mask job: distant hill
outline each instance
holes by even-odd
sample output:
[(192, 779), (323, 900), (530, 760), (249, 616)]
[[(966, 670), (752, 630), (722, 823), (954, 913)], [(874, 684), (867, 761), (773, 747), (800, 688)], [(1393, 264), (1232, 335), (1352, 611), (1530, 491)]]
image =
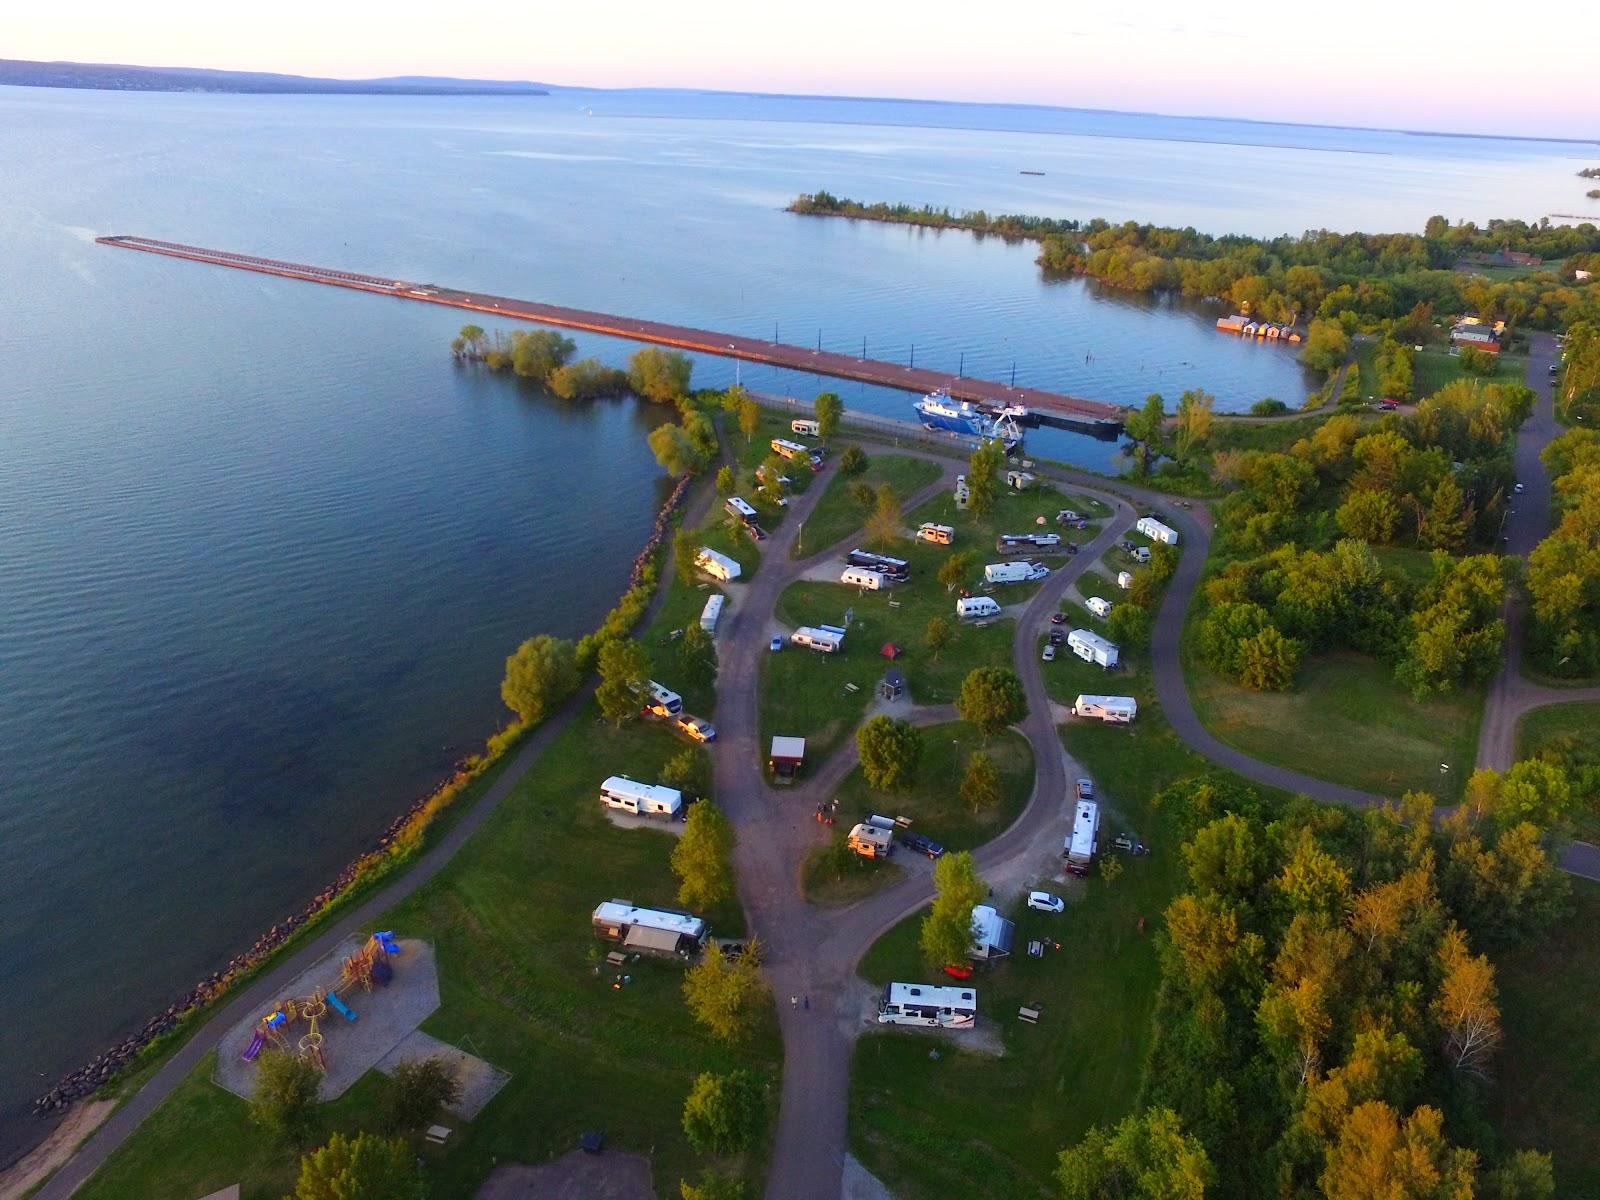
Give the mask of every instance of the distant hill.
[(548, 89), (530, 82), (501, 81), (412, 76), (361, 80), (347, 80), (268, 73), (231, 71), (200, 68), (177, 68), (0, 59), (0, 85), (106, 90), (268, 94), (318, 94), (462, 96), (485, 95), (548, 96)]

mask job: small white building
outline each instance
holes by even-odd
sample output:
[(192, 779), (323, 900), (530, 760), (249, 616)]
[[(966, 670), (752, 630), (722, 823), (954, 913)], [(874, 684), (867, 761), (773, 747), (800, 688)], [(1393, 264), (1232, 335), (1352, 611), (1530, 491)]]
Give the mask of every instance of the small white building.
[(993, 906), (977, 905), (972, 910), (973, 943), (968, 956), (977, 962), (988, 962), (1011, 954), (1015, 938), (1015, 924), (1001, 916)]
[(1080, 694), (1075, 700), (1072, 711), (1077, 717), (1096, 718), (1108, 723), (1131, 723), (1137, 714), (1137, 704), (1134, 697)]
[(1103, 620), (1109, 617), (1112, 607), (1112, 603), (1101, 597), (1095, 596), (1089, 598), (1086, 602), (1086, 607), (1091, 614)]
[(682, 795), (677, 789), (641, 783), (624, 776), (612, 776), (601, 782), (599, 798), (603, 806), (638, 815), (652, 815), (676, 817), (682, 808)]
[(1120, 589), (1126, 590), (1131, 589), (1133, 582), (1133, 576), (1131, 572), (1125, 571), (1121, 571), (1117, 574), (1116, 581)]
[(956, 616), (962, 620), (981, 620), (999, 616), (1002, 608), (997, 601), (990, 596), (959, 598), (956, 603)]
[(1171, 545), (1176, 545), (1180, 539), (1176, 530), (1151, 516), (1145, 516), (1136, 521), (1135, 530), (1155, 542)]
[(701, 547), (695, 559), (695, 566), (712, 577), (721, 581), (729, 581), (736, 580), (741, 576), (742, 568), (739, 562), (708, 547)]
[(705, 632), (714, 634), (725, 602), (725, 597), (720, 593), (715, 593), (708, 597), (700, 618), (700, 626)]
[(1095, 632), (1085, 629), (1074, 629), (1067, 635), (1067, 644), (1079, 658), (1108, 670), (1117, 667), (1119, 660), (1119, 650), (1117, 646)]
[(836, 653), (842, 649), (843, 634), (832, 630), (812, 627), (800, 627), (789, 637), (792, 644), (813, 649), (825, 653)]

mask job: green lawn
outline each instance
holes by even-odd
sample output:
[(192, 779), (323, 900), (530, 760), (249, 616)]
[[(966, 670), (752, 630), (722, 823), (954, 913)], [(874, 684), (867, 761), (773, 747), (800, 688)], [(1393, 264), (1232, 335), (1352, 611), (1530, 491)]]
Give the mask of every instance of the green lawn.
[[(689, 1017), (681, 1001), (681, 967), (648, 961), (631, 966), (632, 984), (614, 991), (609, 973), (596, 973), (600, 950), (588, 927), (594, 904), (616, 897), (673, 907), (677, 888), (668, 861), (674, 839), (653, 830), (620, 830), (606, 822), (595, 799), (599, 779), (616, 771), (649, 780), (686, 744), (655, 723), (632, 722), (614, 731), (591, 703), (557, 739), (483, 827), (435, 879), (377, 923), (435, 943), (443, 1005), (422, 1028), (512, 1072), (511, 1081), (474, 1123), (459, 1130), (447, 1152), (425, 1150), (433, 1196), (469, 1196), (497, 1161), (540, 1162), (572, 1148), (581, 1130), (603, 1126), (616, 1146), (652, 1156), (657, 1195), (676, 1194), (678, 1179), (696, 1174), (706, 1161), (688, 1147), (679, 1125), (683, 1099), (698, 1072), (752, 1066), (776, 1075), (780, 1059), (776, 1022), (766, 1018), (751, 1045), (730, 1049), (712, 1041)], [(279, 1200), (291, 1186), (298, 1155), (277, 1148), (248, 1121), (244, 1104), (211, 1083), (208, 1059), (78, 1194), (89, 1200), (192, 1198), (239, 1180), (245, 1200)], [(328, 1129), (371, 1128), (378, 1086), (370, 1075), (324, 1112)], [(642, 637), (653, 657), (666, 652), (662, 634), (697, 612), (706, 592), (674, 584), (658, 620)], [(740, 937), (746, 928), (737, 903), (706, 915), (716, 934)], [(742, 1166), (752, 1180), (762, 1179), (764, 1150)]]
[[(1461, 378), (1474, 379), (1484, 378), (1462, 371), (1459, 355), (1451, 355), (1445, 346), (1431, 346), (1414, 356), (1414, 375), (1413, 396), (1420, 399), (1431, 395), (1449, 383)], [(1521, 383), (1525, 378), (1528, 358), (1525, 354), (1503, 353), (1500, 357), (1500, 366), (1497, 374), (1487, 378), (1486, 383), (1495, 381)]]
[(1382, 567), (1412, 585), (1417, 586), (1427, 583), (1433, 577), (1432, 551), (1417, 547), (1369, 545), (1369, 548)]
[(846, 843), (853, 822), (841, 822), (829, 831), (827, 840), (812, 847), (802, 865), (801, 876), (803, 892), (809, 902), (824, 907), (842, 907), (856, 902), (896, 881), (902, 875), (902, 868), (894, 858), (868, 859), (848, 849)]
[[(1222, 740), (1260, 759), (1339, 783), (1396, 797), (1408, 790), (1425, 790), (1446, 801), (1454, 799), (1473, 766), (1484, 695), (1481, 689), (1419, 704), (1394, 682), (1392, 669), (1372, 658), (1344, 652), (1316, 656), (1304, 662), (1292, 691), (1265, 694), (1240, 688), (1195, 663), (1188, 680), (1196, 708), (1208, 728)], [(1449, 764), (1449, 772), (1441, 774), (1440, 763)]]
[[(1109, 810), (1106, 829), (1132, 829), (1155, 849), (1150, 857), (1126, 860), (1117, 880), (1047, 881), (1044, 885), (1069, 899), (1066, 914), (1056, 917), (1021, 909), (1008, 914), (1019, 923), (1014, 959), (976, 978), (981, 1012), (1002, 1024), (1006, 1055), (1000, 1059), (955, 1051), (931, 1057), (929, 1039), (905, 1033), (870, 1034), (859, 1041), (852, 1066), (851, 1149), (903, 1200), (941, 1200), (953, 1196), (999, 1200), (1055, 1194), (1051, 1178), (1057, 1154), (1093, 1125), (1116, 1121), (1132, 1110), (1151, 1041), (1159, 974), (1153, 937), (1182, 874), (1166, 815), (1153, 810), (1149, 797), (1172, 780), (1207, 769), (1207, 763), (1180, 744), (1153, 703), (1142, 696), (1139, 719), (1130, 727), (1075, 721), (1062, 728), (1063, 745), (1094, 777)], [(862, 964), (862, 974), (873, 983), (931, 978), (917, 951), (918, 915), (899, 925), (876, 944)], [(1059, 939), (1063, 949), (1034, 960), (1023, 952), (1029, 938)], [(1015, 1012), (1022, 1003), (1040, 1003), (1044, 1016), (1036, 1027), (1018, 1022)]]
[[(923, 749), (914, 786), (906, 793), (887, 794), (870, 790), (858, 766), (838, 789), (839, 826), (845, 830), (871, 812), (912, 821), (911, 828), (954, 850), (972, 849), (998, 835), (1015, 820), (1027, 803), (1033, 785), (1033, 762), (1027, 740), (1008, 730), (986, 744), (976, 731), (962, 721), (923, 728)], [(1000, 772), (1002, 796), (999, 806), (975, 816), (960, 799), (959, 788), (970, 753), (983, 749), (993, 758)]]
[(1600, 884), (1574, 879), (1572, 914), (1528, 945), (1496, 958), (1505, 1040), (1494, 1062), (1495, 1085), (1490, 1091), (1492, 1120), (1510, 1145), (1552, 1152), (1560, 1197), (1600, 1196), (1600, 1087), (1600, 1026), (1594, 1018), (1594, 997), (1600, 994), (1600, 941), (1593, 932), (1600, 924)]
[[(932, 483), (942, 470), (939, 464), (926, 459), (877, 452), (869, 449), (869, 463), (865, 472), (851, 478), (837, 471), (805, 524), (802, 546), (796, 546), (796, 557), (802, 557), (832, 546), (864, 525), (868, 512), (856, 504), (850, 494), (856, 483), (865, 483), (874, 488), (886, 482), (902, 500)], [(829, 451), (835, 456), (841, 454), (846, 443), (836, 441)]]
[(1600, 703), (1566, 703), (1538, 708), (1526, 714), (1519, 725), (1517, 743), (1517, 758), (1546, 757), (1561, 764), (1573, 782), (1575, 794), (1573, 822), (1577, 836), (1590, 841), (1600, 841)]
[(1257, 450), (1271, 452), (1284, 452), (1297, 441), (1314, 433), (1330, 416), (1332, 412), (1317, 414), (1294, 419), (1287, 418), (1271, 421), (1228, 420), (1225, 416), (1215, 422), (1206, 448), (1212, 453), (1224, 450)]

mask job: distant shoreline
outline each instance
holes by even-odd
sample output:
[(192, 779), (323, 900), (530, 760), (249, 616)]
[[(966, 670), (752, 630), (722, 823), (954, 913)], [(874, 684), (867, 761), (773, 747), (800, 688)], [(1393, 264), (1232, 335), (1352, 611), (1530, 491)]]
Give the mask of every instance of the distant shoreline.
[(355, 80), (196, 68), (174, 68), (0, 59), (0, 85), (87, 90), (221, 94), (281, 95), (501, 96), (534, 97), (548, 96), (550, 91), (536, 84), (446, 78), (402, 77)]

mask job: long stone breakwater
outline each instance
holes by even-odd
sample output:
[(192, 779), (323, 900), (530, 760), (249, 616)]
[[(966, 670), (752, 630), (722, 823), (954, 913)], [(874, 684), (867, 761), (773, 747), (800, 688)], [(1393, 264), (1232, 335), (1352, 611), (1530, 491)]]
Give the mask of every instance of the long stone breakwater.
[(954, 397), (997, 407), (1020, 405), (1035, 413), (1052, 415), (1056, 422), (1098, 433), (1121, 428), (1124, 408), (1089, 399), (824, 350), (749, 337), (469, 291), (128, 235), (111, 235), (95, 238), (100, 244), (215, 265), (373, 293), (672, 347), (687, 351), (759, 363), (827, 377), (848, 379), (918, 393), (945, 391)]
[[(63, 1077), (33, 1103), (34, 1114), (44, 1117), (60, 1114), (77, 1101), (95, 1093), (135, 1059), (150, 1044), (178, 1028), (183, 1021), (225, 995), (240, 978), (261, 965), (291, 937), (351, 888), (375, 859), (388, 851), (398, 837), (448, 790), (462, 787), (475, 772), (466, 762), (456, 764), (451, 776), (396, 817), (373, 846), (347, 865), (297, 911), (270, 928), (220, 970), (208, 976), (138, 1030)], [(639, 587), (668, 532), (672, 518), (684, 501), (692, 476), (681, 476), (657, 514), (649, 537), (633, 563), (628, 589)]]

